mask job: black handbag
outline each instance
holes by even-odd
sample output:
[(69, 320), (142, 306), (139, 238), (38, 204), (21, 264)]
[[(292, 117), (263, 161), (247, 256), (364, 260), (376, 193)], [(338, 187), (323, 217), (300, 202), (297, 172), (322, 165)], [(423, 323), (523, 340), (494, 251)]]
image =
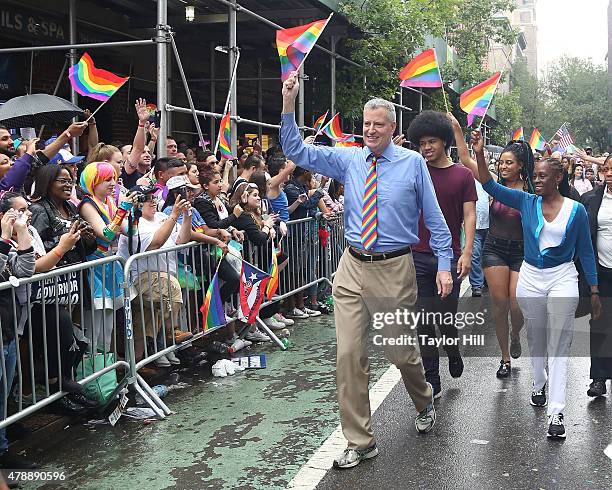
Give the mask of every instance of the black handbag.
[(586, 279), (585, 273), (579, 260), (575, 259), (574, 263), (578, 272), (579, 302), (575, 312), (575, 318), (580, 318), (592, 313), (591, 308), (591, 302), (590, 287)]

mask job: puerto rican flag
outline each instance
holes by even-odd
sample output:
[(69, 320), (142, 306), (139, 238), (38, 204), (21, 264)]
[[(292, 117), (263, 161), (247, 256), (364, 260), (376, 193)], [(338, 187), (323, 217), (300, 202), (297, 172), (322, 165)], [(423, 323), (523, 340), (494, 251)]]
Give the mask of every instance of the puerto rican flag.
[(239, 317), (248, 324), (255, 323), (261, 303), (262, 303), (270, 275), (260, 270), (243, 260), (242, 264), (240, 290), (240, 300)]

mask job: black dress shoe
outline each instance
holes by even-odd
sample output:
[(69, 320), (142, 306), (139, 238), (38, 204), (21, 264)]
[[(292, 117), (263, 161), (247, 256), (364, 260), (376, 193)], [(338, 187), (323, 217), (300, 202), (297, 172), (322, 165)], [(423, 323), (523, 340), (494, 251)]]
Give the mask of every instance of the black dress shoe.
[(456, 356), (452, 357), (449, 357), (449, 372), (452, 378), (458, 378), (462, 375), (464, 368), (464, 364), (462, 360), (461, 356)]
[(53, 408), (54, 413), (58, 413), (62, 415), (80, 415), (86, 413), (88, 409), (84, 406), (72, 400), (66, 396), (64, 396), (51, 405)]
[(90, 409), (98, 408), (100, 405), (98, 401), (87, 398), (83, 393), (78, 393), (76, 394), (72, 393), (67, 395), (67, 398), (76, 403)]
[(602, 396), (607, 393), (606, 384), (606, 379), (594, 379), (589, 388), (586, 394), (590, 397), (598, 397)]
[(39, 467), (39, 465), (20, 456), (6, 451), (0, 457), (0, 468), (15, 469), (35, 469)]
[[(65, 392), (74, 394), (83, 393), (84, 390), (82, 385), (75, 381), (69, 378), (62, 378), (62, 383), (61, 390)], [(59, 383), (57, 382), (49, 386), (52, 393), (55, 393), (59, 391)]]

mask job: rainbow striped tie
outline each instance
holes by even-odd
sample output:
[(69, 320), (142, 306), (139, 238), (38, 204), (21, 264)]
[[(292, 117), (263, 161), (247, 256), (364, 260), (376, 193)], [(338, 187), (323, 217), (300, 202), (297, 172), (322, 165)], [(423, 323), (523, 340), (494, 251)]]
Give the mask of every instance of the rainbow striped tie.
[(365, 250), (370, 250), (374, 245), (377, 239), (377, 170), (376, 168), (377, 158), (373, 157), (367, 176), (365, 186), (365, 190), (363, 200), (361, 233), (361, 241)]

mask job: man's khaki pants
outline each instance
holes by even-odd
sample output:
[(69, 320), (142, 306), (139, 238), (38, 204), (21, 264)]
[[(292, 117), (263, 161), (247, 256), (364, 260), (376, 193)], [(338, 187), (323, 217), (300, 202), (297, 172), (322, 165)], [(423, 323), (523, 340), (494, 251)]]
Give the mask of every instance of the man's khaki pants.
[[(337, 387), (342, 429), (350, 449), (364, 449), (375, 443), (371, 425), (371, 414), (368, 389), (370, 364), (367, 352), (367, 342), (369, 329), (373, 315), (405, 309), (411, 310), (417, 299), (416, 275), (412, 255), (408, 254), (394, 258), (370, 263), (358, 261), (346, 249), (340, 261), (333, 283), (334, 311), (337, 337)], [(426, 382), (417, 341), (415, 345), (384, 346), (384, 351), (388, 360), (399, 368), (406, 388), (417, 410), (422, 411), (432, 399), (432, 390)], [(386, 324), (378, 333), (385, 338), (397, 338), (404, 334), (411, 335), (416, 342), (416, 330), (411, 330), (409, 325)]]

